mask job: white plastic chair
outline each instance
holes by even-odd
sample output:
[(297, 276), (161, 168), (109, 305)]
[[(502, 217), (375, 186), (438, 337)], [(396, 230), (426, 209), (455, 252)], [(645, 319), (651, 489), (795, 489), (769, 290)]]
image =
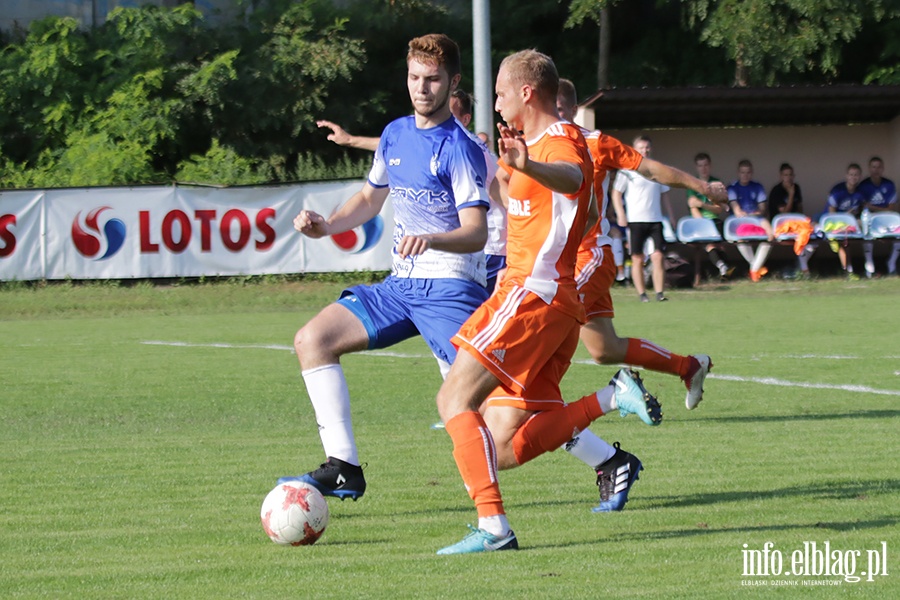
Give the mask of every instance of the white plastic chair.
[(710, 219), (699, 217), (682, 217), (677, 224), (677, 237), (679, 241), (685, 244), (698, 243), (713, 243), (722, 241), (722, 237), (718, 230), (714, 221)]
[(889, 211), (882, 211), (884, 212), (872, 213), (869, 220), (869, 225), (868, 238), (873, 239), (900, 239), (900, 213)]
[[(818, 230), (822, 232), (825, 238), (829, 240), (838, 240), (861, 239), (863, 238), (862, 230), (858, 221), (852, 214), (836, 212), (822, 215), (818, 224)], [(842, 227), (838, 230), (828, 230), (830, 225), (839, 225)]]
[(675, 243), (679, 241), (676, 236), (671, 224), (668, 219), (664, 218), (662, 221), (663, 227), (663, 236), (665, 241), (670, 244)]

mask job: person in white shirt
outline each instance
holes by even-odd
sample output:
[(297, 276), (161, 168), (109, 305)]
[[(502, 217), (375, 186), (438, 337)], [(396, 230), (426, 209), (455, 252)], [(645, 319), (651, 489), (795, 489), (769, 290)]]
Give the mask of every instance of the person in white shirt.
[[(662, 209), (664, 204), (670, 223), (674, 226), (674, 215), (668, 193), (669, 187), (647, 179), (635, 171), (621, 170), (617, 174), (611, 195), (618, 225), (624, 227), (628, 226), (629, 249), (632, 260), (632, 275), (635, 288), (642, 302), (649, 302), (645, 287), (644, 267), (645, 253), (644, 247), (647, 240), (652, 240), (653, 246), (650, 256), (652, 267), (651, 277), (657, 301), (667, 301), (664, 292), (665, 279), (664, 258), (665, 243), (663, 235), (663, 216)], [(642, 156), (649, 157), (652, 150), (652, 142), (648, 136), (637, 136), (632, 145)]]

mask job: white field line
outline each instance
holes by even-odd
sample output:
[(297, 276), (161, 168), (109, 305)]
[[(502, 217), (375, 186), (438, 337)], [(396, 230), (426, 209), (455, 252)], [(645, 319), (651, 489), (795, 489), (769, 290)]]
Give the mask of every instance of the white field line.
[(773, 378), (747, 377), (714, 374), (710, 373), (707, 377), (710, 379), (716, 379), (730, 381), (748, 382), (774, 386), (837, 390), (860, 393), (900, 396), (900, 391), (896, 390), (884, 390), (858, 385), (841, 385), (787, 381)]
[[(788, 381), (773, 378), (757, 377), (745, 377), (710, 373), (707, 378), (728, 381), (755, 383), (772, 386), (838, 390), (856, 393), (863, 393), (896, 396), (900, 396), (900, 390), (885, 390), (857, 385), (843, 385)], [(293, 353), (293, 347), (284, 345), (205, 343), (204, 344), (173, 341), (145, 341), (141, 344), (164, 346), (239, 349), (259, 349), (289, 351)], [(409, 354), (386, 351), (366, 351), (357, 354), (384, 357), (421, 359), (430, 357), (419, 354)], [(832, 358), (851, 359), (857, 357), (842, 357), (807, 355), (798, 355), (794, 358)], [(589, 365), (595, 365), (592, 360), (575, 360), (572, 364)]]
[(217, 343), (193, 343), (173, 341), (163, 341), (151, 340), (139, 342), (144, 345), (152, 345), (176, 347), (203, 348), (245, 349), (260, 349), (290, 351), (293, 352), (293, 347), (285, 345), (265, 344), (239, 344)]

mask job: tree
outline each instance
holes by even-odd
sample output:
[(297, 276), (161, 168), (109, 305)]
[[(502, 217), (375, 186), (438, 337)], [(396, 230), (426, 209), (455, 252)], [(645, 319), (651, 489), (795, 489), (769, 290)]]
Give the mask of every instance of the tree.
[(885, 15), (884, 0), (692, 0), (682, 0), (686, 24), (700, 33), (701, 40), (713, 47), (724, 49), (729, 59), (734, 61), (734, 86), (746, 86), (752, 84), (772, 85), (778, 82), (780, 75), (791, 73), (819, 72), (827, 77), (837, 75), (843, 46), (858, 36), (867, 15), (879, 22)]
[(90, 51), (85, 33), (79, 31), (77, 20), (70, 18), (48, 18), (32, 23), (27, 36), (20, 44), (7, 46), (0, 56), (0, 102), (4, 108), (0, 115), (0, 148), (6, 156), (17, 162), (32, 162), (44, 147), (57, 145), (63, 142), (69, 129), (77, 120), (89, 97)]
[(586, 20), (598, 24), (599, 32), (597, 63), (597, 89), (603, 89), (610, 87), (609, 66), (611, 42), (612, 37), (610, 28), (611, 20), (610, 14), (612, 5), (621, 0), (572, 0), (569, 10), (569, 17), (564, 25), (568, 28), (583, 24)]
[(172, 9), (151, 6), (113, 10), (104, 25), (85, 31), (71, 18), (50, 18), (33, 23), (23, 41), (6, 46), (0, 54), (0, 99), (5, 109), (0, 115), (0, 185), (39, 187), (152, 183), (167, 181), (192, 166), (191, 176), (221, 173), (232, 183), (259, 182), (265, 176), (278, 180), (292, 177), (302, 154), (329, 143), (300, 133), (314, 129), (314, 119), (325, 108), (336, 82), (348, 80), (364, 65), (363, 41), (344, 35), (346, 19), (335, 17), (335, 6), (326, 0), (272, 0), (259, 10), (214, 28), (204, 23), (202, 14), (189, 3)]
[(877, 48), (877, 55), (867, 62), (864, 83), (869, 84), (895, 85), (900, 84), (900, 1), (894, 0), (885, 18), (874, 29), (873, 35), (867, 37), (867, 40), (872, 40)]

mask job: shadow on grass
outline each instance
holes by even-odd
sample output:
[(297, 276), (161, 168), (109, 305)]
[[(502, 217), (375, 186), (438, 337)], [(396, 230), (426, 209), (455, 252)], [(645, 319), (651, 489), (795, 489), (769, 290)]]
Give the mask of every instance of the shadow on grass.
[(807, 497), (821, 499), (853, 499), (864, 500), (869, 493), (892, 493), (900, 491), (900, 480), (894, 479), (861, 481), (828, 481), (815, 484), (795, 486), (770, 490), (746, 490), (712, 493), (704, 493), (674, 496), (642, 496), (642, 501), (650, 504), (649, 508), (663, 508), (695, 506), (752, 500), (757, 501), (775, 500), (792, 497)]
[(712, 417), (705, 418), (701, 417), (696, 420), (700, 421), (728, 423), (732, 422), (747, 423), (757, 422), (761, 423), (772, 422), (814, 421), (848, 419), (888, 419), (900, 417), (900, 410), (871, 410), (867, 411), (857, 411), (845, 413), (835, 413), (829, 414), (815, 413), (807, 414), (740, 416)]
[(849, 531), (865, 529), (877, 529), (897, 526), (900, 522), (900, 517), (894, 516), (886, 516), (881, 518), (859, 521), (836, 522), (794, 523), (771, 525), (759, 524), (754, 526), (716, 527), (700, 524), (696, 527), (664, 531), (649, 532), (645, 531), (616, 534), (610, 537), (608, 541), (615, 542), (645, 540), (649, 539), (660, 540), (719, 534), (790, 531), (797, 530), (815, 530), (820, 529), (834, 531)]
[(774, 524), (770, 525), (760, 524), (752, 526), (716, 527), (701, 523), (695, 527), (670, 530), (625, 532), (602, 537), (601, 539), (584, 542), (567, 542), (552, 544), (527, 545), (523, 550), (549, 548), (559, 548), (581, 546), (591, 546), (601, 543), (619, 544), (623, 542), (678, 539), (699, 536), (726, 534), (745, 534), (763, 532), (779, 532), (803, 530), (849, 531), (865, 529), (877, 529), (897, 526), (900, 522), (900, 516), (886, 516), (881, 518), (859, 521)]

